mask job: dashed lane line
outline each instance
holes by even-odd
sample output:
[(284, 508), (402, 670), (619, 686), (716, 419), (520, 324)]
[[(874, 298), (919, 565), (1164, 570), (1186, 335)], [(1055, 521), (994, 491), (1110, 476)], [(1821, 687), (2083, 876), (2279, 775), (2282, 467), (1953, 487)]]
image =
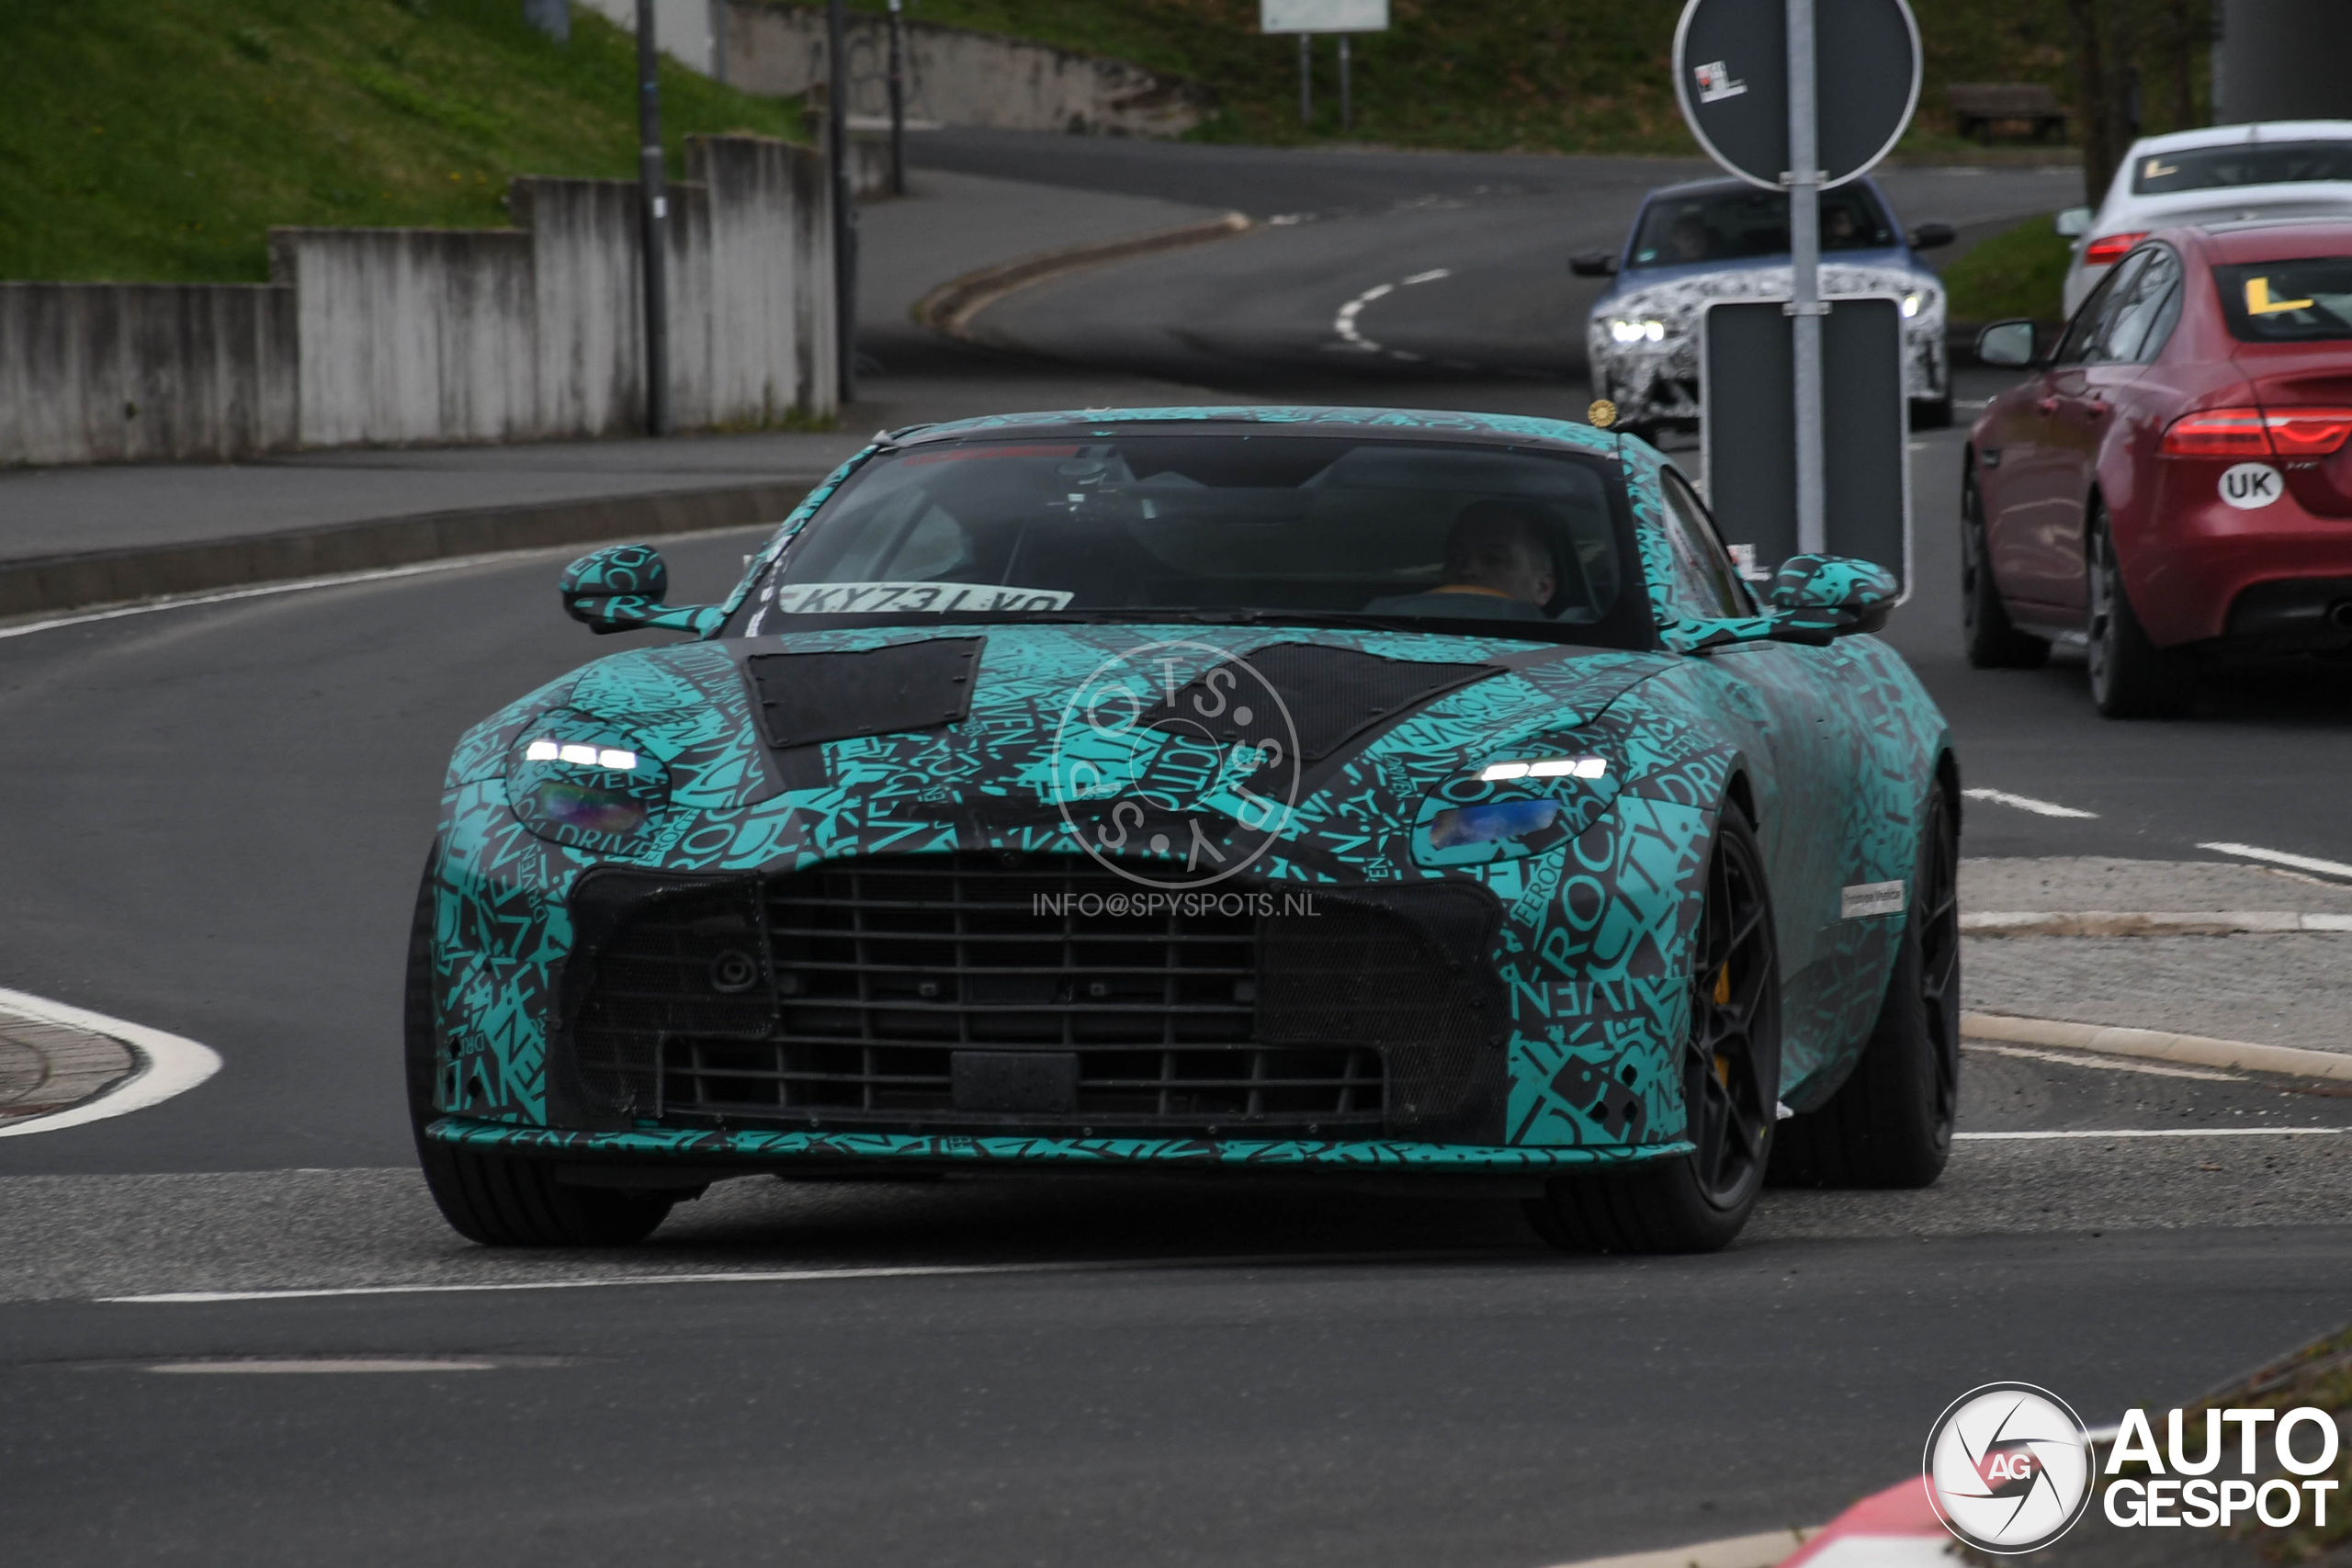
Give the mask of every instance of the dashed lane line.
[(1962, 794), (1965, 798), (1989, 804), (2000, 805), (2039, 815), (2060, 818), (2096, 819), (2099, 814), (1996, 789), (1975, 787), (1963, 789)]
[(1366, 353), (1382, 354), (1398, 360), (1413, 362), (1422, 359), (1420, 355), (1387, 347), (1365, 335), (1358, 323), (1362, 312), (1368, 305), (1395, 292), (1398, 288), (1421, 285), (1452, 276), (1451, 268), (1437, 267), (1372, 287), (1341, 305), (1333, 319), (1333, 329), (1345, 345)]
[(2335, 877), (2352, 878), (2352, 864), (2242, 843), (2219, 841), (2198, 844), (2199, 849), (2240, 858), (2267, 862), (2301, 871)]

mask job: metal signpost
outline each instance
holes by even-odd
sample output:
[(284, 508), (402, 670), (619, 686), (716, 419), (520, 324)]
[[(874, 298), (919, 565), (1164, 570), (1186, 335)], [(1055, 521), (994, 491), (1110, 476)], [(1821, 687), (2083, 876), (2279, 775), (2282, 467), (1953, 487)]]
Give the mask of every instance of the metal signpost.
[(659, 113), (658, 59), (655, 38), (653, 0), (637, 0), (637, 44), (640, 131), (640, 214), (645, 406), (648, 433), (656, 436), (667, 434), (671, 426), (667, 371), (666, 267), (666, 195)]
[(846, 25), (843, 0), (830, 0), (827, 17), (827, 54), (826, 143), (831, 190), (834, 262), (839, 400), (854, 403), (856, 393), (856, 215), (847, 161), (847, 112), (850, 81), (846, 62)]
[(1261, 29), (1267, 35), (1297, 34), (1299, 46), (1300, 117), (1302, 127), (1312, 122), (1311, 37), (1319, 33), (1337, 34), (1342, 131), (1352, 129), (1351, 34), (1385, 31), (1389, 28), (1388, 0), (1261, 0)]
[[(1903, 532), (1907, 539), (1907, 448), (1902, 419), (1895, 419), (1891, 454), (1876, 432), (1867, 451), (1839, 442), (1839, 469), (1825, 471), (1824, 322), (1832, 310), (1819, 291), (1819, 193), (1863, 175), (1890, 151), (1910, 121), (1918, 93), (1921, 46), (1906, 0), (1689, 0), (1678, 28), (1673, 60), (1678, 96), (1686, 119), (1709, 155), (1739, 179), (1790, 194), (1792, 288), (1782, 311), (1792, 398), (1785, 413), (1770, 398), (1710, 399), (1702, 423), (1711, 496), (1740, 499), (1734, 508), (1775, 510), (1770, 495), (1789, 495), (1796, 551), (1853, 554), (1903, 570), (1908, 545), (1892, 559), (1845, 545), (1867, 537), (1885, 549), (1883, 521), (1867, 513), (1890, 493), (1885, 468), (1891, 459), (1906, 506)], [(1835, 363), (1858, 367), (1877, 357), (1864, 344), (1885, 335), (1887, 312), (1856, 304), (1855, 340)], [(1709, 369), (1724, 356), (1708, 336), (1721, 310), (1712, 308), (1702, 318), (1702, 398)], [(1725, 532), (1766, 547), (1780, 543), (1759, 516), (1756, 534), (1739, 530), (1717, 505)], [(1779, 425), (1790, 433), (1784, 446), (1756, 439), (1761, 428)], [(1751, 321), (1734, 329), (1745, 349), (1761, 350)], [(1900, 310), (1893, 316), (1891, 357), (1900, 372)], [(1831, 376), (1842, 400), (1861, 391)], [(1736, 360), (1742, 377), (1753, 378), (1754, 363)], [(1892, 407), (1905, 407), (1898, 374)]]

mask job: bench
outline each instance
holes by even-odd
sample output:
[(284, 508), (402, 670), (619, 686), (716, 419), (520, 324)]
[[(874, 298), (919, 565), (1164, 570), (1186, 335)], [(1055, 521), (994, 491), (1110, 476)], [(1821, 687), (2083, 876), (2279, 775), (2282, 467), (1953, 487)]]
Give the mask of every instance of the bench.
[(2059, 105), (2049, 86), (2034, 84), (1957, 84), (1947, 86), (1946, 96), (1960, 136), (1976, 136), (1988, 145), (1993, 141), (1996, 125), (2021, 123), (2029, 127), (2034, 141), (2064, 140), (2070, 113)]

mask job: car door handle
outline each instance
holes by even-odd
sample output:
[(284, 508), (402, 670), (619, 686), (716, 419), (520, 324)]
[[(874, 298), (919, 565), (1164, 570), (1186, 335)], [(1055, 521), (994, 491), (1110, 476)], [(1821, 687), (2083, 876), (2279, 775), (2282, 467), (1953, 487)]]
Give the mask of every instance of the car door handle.
[(2109, 412), (2110, 405), (2103, 400), (2096, 398), (2083, 400), (2081, 406), (2086, 418), (2094, 420), (2103, 417)]
[(2054, 415), (2058, 409), (2060, 400), (2053, 395), (2038, 400), (2036, 406), (2041, 413), (2046, 416)]

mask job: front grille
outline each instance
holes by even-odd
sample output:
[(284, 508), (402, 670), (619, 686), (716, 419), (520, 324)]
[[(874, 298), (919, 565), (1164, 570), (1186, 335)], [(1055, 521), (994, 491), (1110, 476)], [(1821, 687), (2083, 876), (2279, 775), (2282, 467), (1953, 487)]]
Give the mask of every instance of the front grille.
[(582, 917), (586, 960), (567, 1043), (579, 1086), (592, 1100), (625, 1116), (674, 1125), (773, 1122), (848, 1129), (987, 1127), (1351, 1135), (1441, 1116), (1458, 1104), (1500, 1019), (1470, 975), (1491, 935), (1491, 902), (1482, 890), (1452, 884), (1425, 889), (1418, 921), (1362, 893), (1318, 893), (1313, 915), (1244, 911), (1113, 913), (1138, 889), (1084, 859), (952, 854), (848, 860), (774, 878), (661, 884), (641, 891), (605, 878), (602, 940)]

